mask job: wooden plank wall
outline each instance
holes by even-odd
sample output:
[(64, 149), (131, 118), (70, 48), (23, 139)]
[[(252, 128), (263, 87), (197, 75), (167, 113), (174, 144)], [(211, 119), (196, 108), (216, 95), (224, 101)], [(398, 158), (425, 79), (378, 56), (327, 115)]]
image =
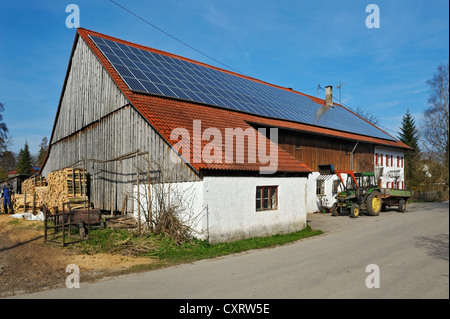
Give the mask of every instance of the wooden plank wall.
[(79, 37), (72, 59), (71, 67), (64, 92), (62, 97), (59, 117), (56, 120), (56, 124), (55, 129), (51, 143), (55, 143), (59, 140), (68, 136), (106, 115), (128, 103), (128, 101), (118, 88), (107, 72), (81, 37)]
[[(279, 129), (279, 133), (278, 140), (281, 147), (292, 155), (297, 159), (308, 166), (316, 172), (320, 164), (330, 164), (334, 165), (335, 169), (351, 169), (351, 153), (357, 141), (344, 140), (331, 137), (316, 135), (293, 131)], [(353, 157), (353, 168), (355, 172), (374, 171), (374, 150), (371, 144), (360, 142), (355, 150)]]
[[(90, 50), (80, 37), (78, 44), (75, 50), (70, 71), (59, 114), (56, 123), (48, 158), (46, 163), (42, 170), (42, 174), (46, 177), (49, 172), (70, 166), (79, 160), (86, 159), (108, 160), (134, 151), (138, 149), (142, 152), (149, 152), (149, 159), (151, 163), (164, 162), (165, 170), (175, 173), (172, 177), (172, 181), (191, 181), (199, 179), (193, 170), (183, 163), (172, 163), (168, 157), (170, 147), (124, 97)], [(131, 211), (132, 206), (131, 191), (137, 180), (136, 167), (138, 161), (134, 158), (105, 163), (88, 162), (85, 167), (89, 176), (89, 197), (96, 208), (112, 211), (120, 211), (122, 207), (124, 198), (128, 195), (127, 211)], [(147, 156), (139, 156), (138, 165), (143, 171), (139, 182), (147, 182)], [(153, 167), (153, 176), (160, 175)]]

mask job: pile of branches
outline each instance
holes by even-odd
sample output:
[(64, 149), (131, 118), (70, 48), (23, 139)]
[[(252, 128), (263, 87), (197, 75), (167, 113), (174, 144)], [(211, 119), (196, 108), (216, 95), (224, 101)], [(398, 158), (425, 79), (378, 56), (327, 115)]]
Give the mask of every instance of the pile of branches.
[(173, 207), (171, 207), (159, 212), (154, 221), (154, 228), (153, 230), (156, 235), (162, 235), (171, 238), (175, 243), (180, 244), (184, 243), (191, 238), (191, 231), (190, 227), (183, 223), (177, 215), (177, 209)]

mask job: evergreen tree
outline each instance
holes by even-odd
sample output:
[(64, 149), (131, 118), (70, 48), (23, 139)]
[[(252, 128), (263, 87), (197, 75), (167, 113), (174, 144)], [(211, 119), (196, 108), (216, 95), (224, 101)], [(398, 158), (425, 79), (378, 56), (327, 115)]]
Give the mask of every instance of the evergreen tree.
[(41, 166), (45, 158), (48, 148), (48, 141), (47, 137), (44, 137), (41, 142), (37, 160), (38, 164), (38, 166)]
[(402, 125), (400, 129), (399, 136), (400, 141), (413, 148), (413, 150), (407, 150), (404, 155), (405, 161), (405, 169), (404, 167), (405, 180), (407, 187), (413, 189), (421, 183), (423, 178), (423, 172), (421, 172), (420, 156), (419, 137), (414, 118), (411, 115), (408, 109), (402, 120)]
[(403, 118), (402, 123), (401, 131), (398, 136), (400, 140), (401, 141), (407, 145), (413, 148), (414, 148), (414, 153), (418, 153), (420, 150), (419, 145), (419, 141), (418, 130), (416, 127), (414, 118), (411, 115), (408, 108), (407, 112)]
[(29, 149), (27, 141), (26, 141), (23, 149), (20, 150), (18, 160), (17, 169), (17, 173), (22, 174), (31, 174), (33, 173), (32, 168), (32, 158)]

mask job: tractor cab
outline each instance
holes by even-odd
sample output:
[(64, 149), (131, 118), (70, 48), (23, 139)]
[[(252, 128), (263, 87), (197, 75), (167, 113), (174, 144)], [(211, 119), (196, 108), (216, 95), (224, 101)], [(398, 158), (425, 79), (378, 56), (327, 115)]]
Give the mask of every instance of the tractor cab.
[[(357, 183), (364, 193), (373, 188), (378, 188), (378, 186), (376, 182), (375, 175), (373, 172), (369, 172), (365, 173), (355, 173), (354, 176), (357, 182)], [(349, 182), (348, 180), (347, 183)]]

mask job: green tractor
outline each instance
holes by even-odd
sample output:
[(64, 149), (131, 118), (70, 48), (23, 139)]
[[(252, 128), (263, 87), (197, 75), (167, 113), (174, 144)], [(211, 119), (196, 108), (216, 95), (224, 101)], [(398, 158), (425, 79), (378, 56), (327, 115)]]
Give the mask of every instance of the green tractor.
[[(319, 165), (319, 171), (321, 175), (332, 175), (336, 174), (339, 178), (344, 188), (344, 190), (338, 193), (336, 197), (337, 201), (333, 205), (331, 209), (332, 216), (339, 216), (347, 213), (353, 218), (357, 218), (362, 211), (367, 212), (370, 216), (378, 216), (382, 207), (382, 201), (381, 190), (376, 183), (375, 175), (373, 172), (365, 173), (355, 173), (350, 170), (334, 170), (333, 165)], [(345, 184), (341, 174), (347, 174), (347, 181)]]

